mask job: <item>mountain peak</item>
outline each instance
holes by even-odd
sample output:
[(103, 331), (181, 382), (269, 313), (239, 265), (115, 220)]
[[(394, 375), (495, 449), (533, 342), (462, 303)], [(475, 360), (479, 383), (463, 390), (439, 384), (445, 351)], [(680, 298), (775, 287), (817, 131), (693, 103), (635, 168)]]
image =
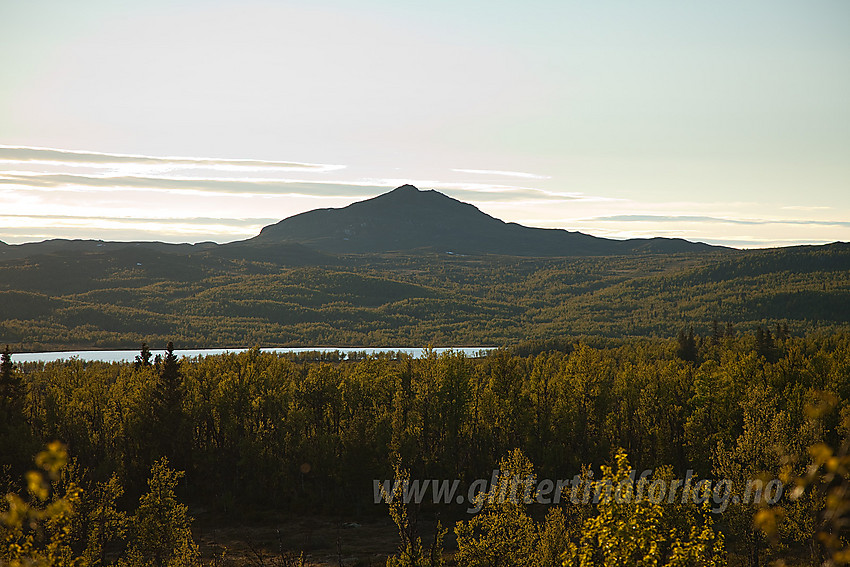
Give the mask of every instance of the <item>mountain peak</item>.
[(376, 197), (375, 199), (380, 200), (383, 198), (389, 198), (389, 201), (397, 202), (411, 200), (418, 200), (419, 197), (430, 196), (437, 194), (442, 195), (442, 194), (435, 191), (422, 190), (411, 184), (405, 184)]
[(336, 209), (319, 209), (298, 214), (263, 228), (255, 242), (297, 242), (309, 248), (334, 253), (364, 253), (424, 249), (469, 254), (497, 254), (527, 256), (553, 256), (628, 253), (638, 251), (684, 251), (707, 246), (661, 239), (656, 242), (610, 240), (558, 229), (538, 229), (504, 222), (481, 211), (471, 204), (460, 201), (435, 190), (421, 190), (411, 184), (404, 184), (384, 194)]
[(411, 184), (405, 184), (398, 187), (391, 191), (393, 193), (406, 193), (421, 192), (418, 188)]

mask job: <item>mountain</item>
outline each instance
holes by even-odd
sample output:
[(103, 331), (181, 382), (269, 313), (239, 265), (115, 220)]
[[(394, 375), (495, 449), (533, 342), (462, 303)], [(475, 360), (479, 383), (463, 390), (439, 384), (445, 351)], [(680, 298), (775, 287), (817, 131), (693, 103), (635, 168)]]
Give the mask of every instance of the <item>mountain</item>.
[(404, 185), (384, 194), (340, 208), (317, 209), (289, 217), (275, 224), (264, 227), (258, 237), (240, 243), (244, 245), (269, 245), (273, 243), (298, 243), (313, 249), (331, 253), (375, 253), (395, 251), (427, 250), (460, 254), (490, 254), (524, 256), (576, 256), (629, 254), (642, 252), (665, 253), (710, 251), (723, 248), (684, 240), (664, 238), (613, 240), (561, 229), (534, 228), (506, 222), (486, 214), (475, 207), (433, 190), (422, 191), (411, 185)]
[(433, 190), (422, 191), (411, 185), (404, 185), (387, 193), (340, 208), (318, 209), (298, 214), (266, 227), (254, 238), (220, 245), (213, 242), (174, 244), (159, 242), (113, 242), (101, 240), (57, 239), (13, 245), (0, 242), (0, 262), (47, 255), (111, 254), (125, 249), (144, 250), (183, 256), (196, 255), (233, 260), (261, 261), (290, 265), (332, 264), (338, 261), (334, 254), (362, 254), (398, 251), (425, 251), (471, 255), (486, 254), (533, 257), (622, 255), (638, 253), (702, 252), (726, 248), (678, 239), (662, 238), (618, 240), (602, 238), (568, 230), (536, 228), (505, 222), (486, 214), (475, 207)]

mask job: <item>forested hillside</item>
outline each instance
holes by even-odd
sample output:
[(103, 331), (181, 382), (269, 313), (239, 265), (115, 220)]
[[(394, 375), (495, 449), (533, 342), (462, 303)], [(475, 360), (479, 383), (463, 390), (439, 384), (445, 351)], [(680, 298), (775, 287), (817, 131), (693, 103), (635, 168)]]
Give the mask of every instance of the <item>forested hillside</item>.
[(641, 254), (625, 256), (541, 258), (482, 255), (470, 256), (431, 253), (333, 256), (293, 245), (252, 249), (254, 256), (240, 257), (236, 249), (212, 249), (186, 255), (134, 246), (100, 253), (56, 252), (0, 262), (0, 341), (18, 350), (46, 350), (60, 348), (133, 348), (144, 341), (160, 345), (171, 339), (182, 347), (265, 346), (395, 346), (433, 344), (439, 346), (502, 346), (525, 340), (585, 336), (594, 341), (632, 337), (670, 337), (690, 326), (705, 334), (715, 322), (751, 331), (760, 324), (784, 323), (795, 333), (839, 327), (850, 321), (850, 244), (764, 250), (690, 254)]

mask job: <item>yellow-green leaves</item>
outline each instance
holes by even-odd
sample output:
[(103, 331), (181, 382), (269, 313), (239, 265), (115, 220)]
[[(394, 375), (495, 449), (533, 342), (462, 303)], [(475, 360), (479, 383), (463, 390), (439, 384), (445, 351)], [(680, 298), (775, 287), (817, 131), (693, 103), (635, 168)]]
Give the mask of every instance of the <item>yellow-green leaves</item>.
[(600, 495), (596, 515), (587, 519), (579, 530), (577, 541), (570, 541), (562, 557), (564, 567), (610, 567), (619, 566), (650, 567), (678, 567), (695, 566), (718, 567), (726, 564), (722, 535), (714, 530), (706, 499), (701, 510), (690, 510), (690, 526), (683, 528), (672, 521), (674, 505), (664, 502), (655, 502), (635, 488), (629, 477), (631, 471), (625, 451), (621, 449), (616, 453), (616, 467), (602, 466), (602, 478), (594, 483), (594, 492)]
[(53, 442), (35, 458), (40, 470), (28, 472), (25, 476), (29, 498), (25, 499), (14, 493), (6, 495), (6, 509), (0, 513), (0, 564), (12, 567), (30, 566), (47, 567), (73, 567), (80, 564), (79, 559), (74, 557), (70, 545), (72, 527), (81, 497), (81, 491), (72, 480), (61, 484), (61, 490), (55, 490), (50, 481), (57, 480), (67, 462), (67, 453), (65, 447), (59, 443)]

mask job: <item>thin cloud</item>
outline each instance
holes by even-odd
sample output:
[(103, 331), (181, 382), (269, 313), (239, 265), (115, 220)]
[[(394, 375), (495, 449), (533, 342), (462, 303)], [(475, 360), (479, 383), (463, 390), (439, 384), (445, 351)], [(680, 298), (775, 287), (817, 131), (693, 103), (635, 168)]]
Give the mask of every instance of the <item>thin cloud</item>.
[(107, 221), (141, 223), (170, 223), (200, 225), (223, 225), (237, 227), (252, 227), (260, 225), (265, 225), (278, 222), (279, 218), (230, 218), (208, 217), (136, 217), (124, 216), (120, 217), (110, 216), (94, 216), (43, 214), (0, 214), (0, 221), (6, 226), (23, 223), (30, 220), (39, 221), (45, 220), (60, 221), (52, 226), (64, 224), (82, 224), (97, 221)]
[(253, 170), (308, 171), (322, 172), (339, 170), (347, 167), (340, 165), (246, 159), (198, 158), (186, 157), (164, 157), (124, 154), (118, 154), (19, 146), (0, 146), (0, 162), (11, 163), (33, 163), (74, 166), (114, 167), (131, 165), (164, 168), (203, 168)]
[(450, 196), (463, 201), (507, 202), (514, 203), (519, 202), (553, 200), (577, 200), (581, 197), (565, 194), (559, 195), (540, 190), (528, 188), (505, 190), (486, 190), (441, 188), (441, 191)]
[(204, 241), (227, 242), (257, 235), (263, 227), (280, 219), (235, 219), (198, 217), (176, 218), (157, 218), (56, 215), (0, 215), (0, 240), (9, 243), (20, 243), (49, 238), (72, 238), (116, 240), (144, 240), (184, 242), (188, 239), (195, 242)]
[(724, 223), (744, 225), (765, 225), (780, 224), (801, 225), (834, 226), (850, 227), (850, 221), (815, 220), (801, 219), (741, 219), (705, 216), (681, 215), (614, 215), (612, 216), (595, 217), (581, 220), (590, 221), (639, 222), (695, 222)]
[(833, 208), (829, 206), (783, 206), (782, 209), (789, 210), (811, 211), (822, 210), (829, 210)]
[(757, 239), (740, 237), (737, 239), (730, 239), (706, 237), (698, 239), (699, 241), (715, 245), (725, 246), (742, 249), (767, 248), (806, 245), (821, 245), (830, 244), (836, 242), (835, 240), (811, 239)]
[(480, 175), (492, 175), (531, 179), (551, 179), (551, 176), (547, 176), (525, 172), (479, 169), (452, 169), (452, 171), (456, 172)]
[(212, 241), (222, 243), (255, 236), (260, 231), (252, 228), (245, 228), (211, 225), (201, 225), (175, 223), (160, 224), (104, 223), (93, 226), (73, 226), (5, 227), (0, 230), (0, 240), (9, 244), (18, 244), (56, 238), (73, 239), (100, 239), (114, 241), (160, 241), (176, 243)]
[(122, 176), (99, 176), (64, 174), (0, 174), (0, 184), (20, 186), (35, 189), (100, 190), (126, 189), (164, 191), (184, 191), (239, 195), (299, 195), (321, 197), (353, 197), (372, 196), (386, 191), (388, 187), (368, 184), (296, 181), (259, 179), (234, 179)]
[[(298, 195), (310, 197), (371, 197), (383, 193), (396, 186), (404, 184), (405, 180), (389, 180), (385, 179), (347, 182), (320, 182), (297, 180), (244, 178), (240, 179), (202, 178), (167, 176), (117, 176), (45, 173), (37, 174), (18, 172), (0, 172), (0, 185), (12, 185), (41, 190), (112, 190), (117, 189), (202, 192), (238, 195)], [(435, 187), (453, 197), (463, 200), (497, 202), (585, 200), (601, 200), (578, 193), (553, 193), (534, 188), (479, 184), (458, 184), (430, 182), (419, 187)]]
[(372, 178), (365, 180), (381, 186), (394, 187), (406, 184), (411, 184), (423, 190), (437, 190), (449, 196), (466, 201), (508, 202), (513, 203), (528, 201), (595, 200), (598, 198), (587, 196), (581, 193), (558, 193), (530, 187), (483, 183), (445, 182), (434, 180), (415, 180), (399, 178)]

